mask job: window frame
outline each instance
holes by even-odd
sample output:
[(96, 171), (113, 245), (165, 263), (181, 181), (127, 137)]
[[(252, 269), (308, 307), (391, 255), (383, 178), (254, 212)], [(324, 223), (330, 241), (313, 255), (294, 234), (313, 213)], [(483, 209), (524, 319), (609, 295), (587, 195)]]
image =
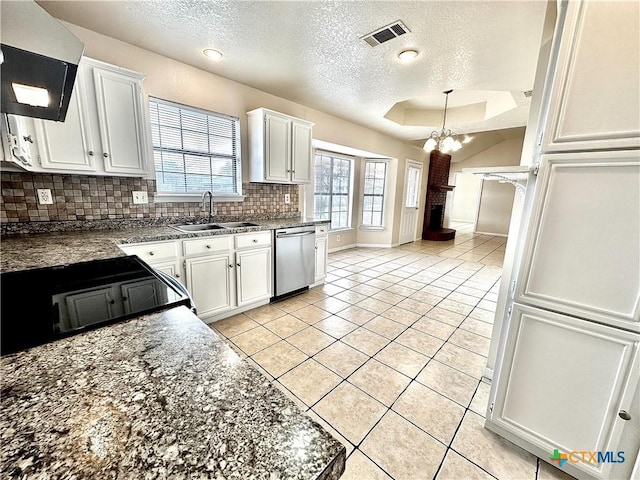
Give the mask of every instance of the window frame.
[[(333, 232), (349, 230), (353, 229), (353, 199), (354, 181), (355, 157), (350, 156), (329, 151), (316, 149), (314, 153), (314, 170), (313, 189), (313, 205), (314, 217), (319, 219), (315, 200), (317, 195), (329, 195), (328, 218), (321, 218), (329, 221), (329, 231)], [(316, 163), (319, 156), (323, 156), (331, 158), (331, 173), (333, 169), (334, 160), (338, 160), (347, 161), (349, 165), (349, 174), (347, 178), (347, 184), (348, 190), (346, 194), (347, 200), (347, 225), (333, 228), (331, 218), (333, 210), (333, 197), (339, 195), (341, 196), (346, 195), (341, 193), (333, 194), (334, 177), (333, 172), (330, 177), (330, 182), (329, 193), (321, 192), (316, 192)]]
[[(234, 177), (235, 187), (235, 192), (216, 192), (212, 190), (213, 197), (217, 201), (243, 201), (245, 197), (243, 194), (242, 171), (241, 123), (239, 117), (225, 114), (190, 105), (188, 105), (156, 97), (150, 95), (147, 99), (146, 107), (149, 120), (150, 141), (151, 153), (151, 165), (149, 170), (156, 182), (156, 192), (154, 197), (157, 202), (200, 202), (204, 191), (180, 192), (160, 191), (160, 182), (158, 182), (157, 172), (155, 164), (155, 154), (156, 150), (151, 133), (152, 124), (150, 111), (151, 102), (167, 105), (193, 113), (200, 114), (226, 120), (234, 121), (235, 125), (235, 155), (227, 155), (215, 154), (212, 156), (225, 157), (231, 159), (235, 164), (235, 173)], [(176, 152), (192, 153), (190, 150), (176, 149)], [(182, 133), (182, 125), (177, 127)], [(201, 152), (195, 152), (205, 156)]]
[[(386, 228), (385, 224), (386, 202), (388, 177), (389, 159), (368, 159), (363, 159), (362, 180), (362, 201), (360, 221), (360, 230), (383, 230)], [(367, 166), (371, 164), (384, 164), (385, 168), (384, 172), (383, 189), (382, 194), (366, 193)], [(364, 224), (365, 204), (365, 199), (367, 196), (374, 197), (382, 197), (382, 203), (380, 212), (381, 216), (381, 221), (380, 225)], [(372, 214), (375, 210), (371, 210)]]

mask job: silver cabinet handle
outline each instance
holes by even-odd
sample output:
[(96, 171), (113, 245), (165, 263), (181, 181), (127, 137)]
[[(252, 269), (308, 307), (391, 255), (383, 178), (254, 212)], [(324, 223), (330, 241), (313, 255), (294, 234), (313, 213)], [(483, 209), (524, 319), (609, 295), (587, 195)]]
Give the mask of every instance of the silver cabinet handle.
[(258, 243), (258, 240), (257, 239), (253, 239), (252, 242), (254, 243)]
[(29, 136), (23, 136), (23, 140), (26, 142), (32, 143), (32, 144), (34, 143), (31, 135), (27, 135)]
[(241, 264), (239, 263), (236, 264), (238, 265), (236, 266), (241, 267)]
[(151, 256), (155, 255), (154, 254), (153, 250), (152, 252), (151, 250), (148, 254)]
[(631, 415), (626, 411), (625, 410), (621, 410), (618, 415), (619, 415), (620, 418), (626, 421), (630, 420), (631, 419)]
[(109, 154), (107, 153), (103, 153), (103, 157), (108, 158), (109, 156)]
[(93, 151), (89, 151), (88, 154), (90, 156), (94, 156), (94, 152)]
[(233, 264), (229, 264), (229, 268), (233, 268)]
[(176, 273), (175, 276), (176, 278), (180, 278), (180, 274)]
[(207, 245), (204, 246), (208, 249), (211, 249), (211, 246), (207, 244)]

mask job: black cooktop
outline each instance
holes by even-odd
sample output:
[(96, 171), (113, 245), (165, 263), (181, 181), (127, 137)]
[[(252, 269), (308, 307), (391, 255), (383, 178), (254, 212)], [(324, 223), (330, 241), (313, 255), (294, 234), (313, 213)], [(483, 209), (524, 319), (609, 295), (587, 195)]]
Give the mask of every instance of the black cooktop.
[(60, 338), (143, 314), (179, 305), (191, 306), (189, 297), (185, 290), (174, 284), (135, 256), (129, 256), (58, 266), (5, 273), (0, 274), (1, 304), (0, 331), (0, 354), (4, 355)]

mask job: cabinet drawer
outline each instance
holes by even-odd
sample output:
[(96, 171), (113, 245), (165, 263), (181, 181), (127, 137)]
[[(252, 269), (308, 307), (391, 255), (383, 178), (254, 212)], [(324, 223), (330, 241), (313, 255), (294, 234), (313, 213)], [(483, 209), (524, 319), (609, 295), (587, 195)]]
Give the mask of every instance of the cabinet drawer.
[(120, 245), (119, 248), (129, 255), (136, 255), (145, 261), (150, 262), (167, 259), (176, 258), (178, 254), (177, 246), (176, 242), (166, 242), (162, 243), (148, 243), (132, 245)]
[(241, 249), (254, 247), (258, 247), (271, 246), (272, 231), (262, 231), (253, 233), (238, 235), (235, 236), (235, 245), (236, 249)]
[(328, 224), (323, 224), (321, 225), (316, 225), (315, 230), (316, 235), (326, 235), (328, 232)]
[(228, 251), (232, 248), (231, 243), (231, 236), (214, 236), (212, 237), (207, 237), (195, 240), (185, 240), (183, 243), (183, 251), (185, 256), (206, 254), (216, 252)]

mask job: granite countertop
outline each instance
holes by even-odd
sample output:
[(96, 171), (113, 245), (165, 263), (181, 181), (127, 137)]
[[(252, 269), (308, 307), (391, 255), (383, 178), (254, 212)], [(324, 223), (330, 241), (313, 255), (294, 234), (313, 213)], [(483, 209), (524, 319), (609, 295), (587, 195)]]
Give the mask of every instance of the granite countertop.
[(242, 359), (184, 306), (167, 311), (148, 315), (3, 357), (0, 361), (2, 383), (0, 429), (0, 462), (4, 478), (144, 478), (331, 479), (338, 479), (344, 470), (345, 448), (299, 409), (258, 372)]
[(327, 223), (326, 219), (322, 221), (297, 217), (267, 220), (250, 220), (259, 226), (184, 233), (169, 226), (143, 226), (97, 230), (77, 230), (65, 232), (3, 235), (0, 247), (0, 271), (13, 271), (109, 258), (125, 255), (116, 245), (121, 244), (149, 242), (231, 234)]

